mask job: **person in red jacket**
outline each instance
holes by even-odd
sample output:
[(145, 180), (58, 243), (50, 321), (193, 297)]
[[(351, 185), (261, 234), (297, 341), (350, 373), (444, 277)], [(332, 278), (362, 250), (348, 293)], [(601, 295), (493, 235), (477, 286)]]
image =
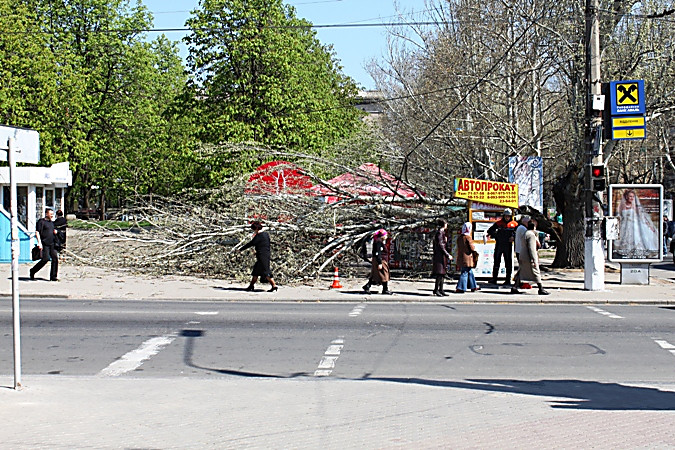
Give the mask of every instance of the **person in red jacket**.
[(512, 220), (513, 214), (511, 208), (506, 208), (503, 213), (502, 217), (487, 230), (487, 235), (496, 241), (494, 255), (494, 260), (492, 276), (489, 282), (491, 284), (497, 284), (497, 280), (501, 264), (501, 260), (503, 256), (506, 272), (506, 279), (504, 283), (505, 286), (510, 286), (513, 267), (513, 244), (515, 237), (515, 230), (518, 224)]

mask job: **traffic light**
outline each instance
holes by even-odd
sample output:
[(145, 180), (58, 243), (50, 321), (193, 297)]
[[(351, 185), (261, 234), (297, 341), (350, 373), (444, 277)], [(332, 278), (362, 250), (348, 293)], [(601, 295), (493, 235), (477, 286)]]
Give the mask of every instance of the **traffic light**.
[(596, 165), (590, 165), (590, 178), (591, 190), (596, 191), (604, 191), (606, 188), (605, 169), (605, 165), (601, 164)]

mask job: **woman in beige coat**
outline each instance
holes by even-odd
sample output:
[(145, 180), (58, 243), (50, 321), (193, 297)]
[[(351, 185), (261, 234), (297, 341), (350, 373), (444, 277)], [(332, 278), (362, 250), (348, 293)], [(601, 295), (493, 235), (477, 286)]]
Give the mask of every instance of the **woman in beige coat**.
[(526, 225), (528, 230), (524, 236), (524, 240), (518, 260), (519, 264), (519, 269), (517, 275), (516, 285), (511, 289), (511, 293), (518, 294), (522, 293), (516, 287), (522, 281), (534, 281), (538, 285), (538, 295), (549, 295), (549, 292), (543, 289), (541, 278), (537, 248), (538, 242), (537, 232), (535, 231), (536, 225), (536, 221), (532, 220)]

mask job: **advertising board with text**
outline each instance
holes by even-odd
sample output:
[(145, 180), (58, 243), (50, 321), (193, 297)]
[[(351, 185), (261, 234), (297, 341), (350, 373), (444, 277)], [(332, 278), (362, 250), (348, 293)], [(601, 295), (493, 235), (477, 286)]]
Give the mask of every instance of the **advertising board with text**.
[(455, 181), (455, 188), (454, 197), (495, 205), (514, 208), (518, 208), (519, 205), (518, 188), (517, 184), (493, 181), (463, 178), (457, 178)]

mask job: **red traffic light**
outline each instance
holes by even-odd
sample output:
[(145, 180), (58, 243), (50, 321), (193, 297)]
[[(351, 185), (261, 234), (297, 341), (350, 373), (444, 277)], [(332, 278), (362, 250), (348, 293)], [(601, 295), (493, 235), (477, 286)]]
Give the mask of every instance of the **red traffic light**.
[(605, 166), (603, 165), (592, 165), (591, 168), (591, 174), (593, 178), (604, 178), (605, 174)]

